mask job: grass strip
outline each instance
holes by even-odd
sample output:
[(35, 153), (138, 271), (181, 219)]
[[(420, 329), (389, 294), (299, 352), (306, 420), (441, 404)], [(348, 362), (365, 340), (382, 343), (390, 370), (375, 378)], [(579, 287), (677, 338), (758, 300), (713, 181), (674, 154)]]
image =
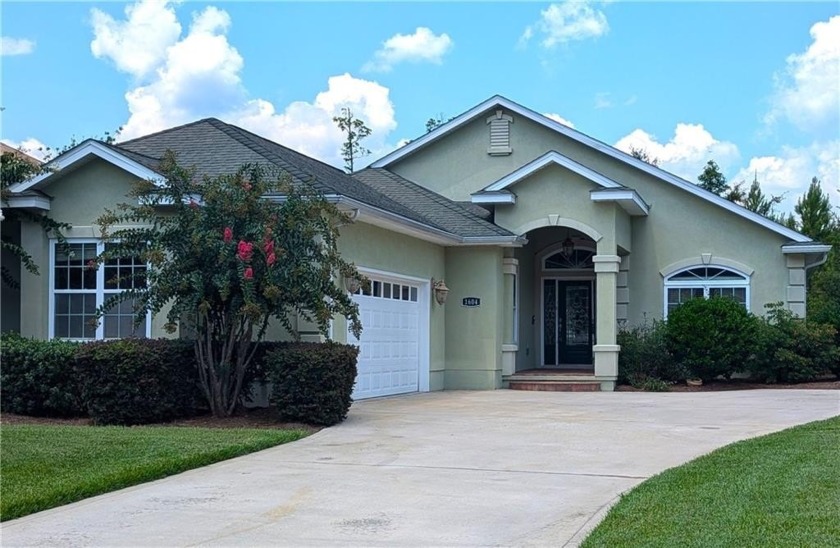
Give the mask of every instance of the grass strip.
[(226, 429), (167, 427), (107, 427), (28, 425), (3, 425), (0, 429), (0, 519), (5, 521), (100, 494), (142, 483), (303, 438), (308, 433), (301, 430), (258, 429)]
[(730, 445), (653, 477), (624, 495), (582, 544), (583, 548), (608, 547), (666, 547), (840, 546), (840, 416)]

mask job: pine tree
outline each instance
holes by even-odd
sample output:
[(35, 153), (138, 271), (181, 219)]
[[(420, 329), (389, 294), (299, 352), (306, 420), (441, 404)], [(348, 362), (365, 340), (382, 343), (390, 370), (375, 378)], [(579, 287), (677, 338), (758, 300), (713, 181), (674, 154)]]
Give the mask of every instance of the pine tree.
[(836, 219), (832, 209), (828, 195), (822, 191), (821, 182), (817, 177), (813, 177), (809, 187), (805, 194), (798, 201), (794, 208), (800, 219), (800, 232), (817, 241), (827, 241), (836, 227)]
[(362, 119), (355, 117), (350, 108), (344, 106), (341, 110), (341, 116), (333, 117), (333, 121), (336, 123), (340, 130), (346, 134), (346, 138), (341, 147), (341, 153), (345, 163), (345, 168), (349, 174), (354, 172), (354, 167), (355, 159), (370, 154), (370, 150), (361, 145), (361, 141), (371, 134), (371, 130)]
[(724, 191), (728, 190), (727, 180), (714, 160), (709, 160), (704, 168), (703, 172), (698, 176), (699, 186), (718, 195), (722, 195)]

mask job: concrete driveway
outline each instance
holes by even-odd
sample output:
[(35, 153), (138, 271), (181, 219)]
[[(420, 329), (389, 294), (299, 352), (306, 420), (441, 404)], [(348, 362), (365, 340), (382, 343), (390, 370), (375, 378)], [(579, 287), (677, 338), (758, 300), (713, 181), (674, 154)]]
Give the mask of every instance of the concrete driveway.
[(346, 423), (320, 432), (304, 440), (9, 522), (2, 525), (2, 545), (104, 546), (133, 545), (353, 545), (376, 546), (409, 545), (576, 545), (620, 494), (654, 474), (732, 442), (840, 414), (840, 391), (771, 390), (705, 393), (547, 393), (500, 390), (484, 392), (445, 392), (355, 403)]

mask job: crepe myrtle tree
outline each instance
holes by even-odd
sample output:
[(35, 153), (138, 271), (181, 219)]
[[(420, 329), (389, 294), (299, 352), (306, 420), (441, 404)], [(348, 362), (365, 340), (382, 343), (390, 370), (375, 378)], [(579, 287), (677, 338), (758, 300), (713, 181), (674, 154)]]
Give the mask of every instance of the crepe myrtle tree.
[(264, 338), (269, 321), (274, 318), (291, 333), (296, 333), (289, 318), (296, 313), (317, 324), (326, 336), (331, 318), (338, 313), (348, 319), (351, 332), (358, 336), (361, 332), (357, 306), (335, 280), (350, 277), (363, 279), (353, 265), (343, 260), (337, 250), (338, 226), (347, 217), (313, 189), (291, 184), (288, 177), (251, 165), (242, 166), (235, 174), (197, 179), (191, 170), (178, 166), (174, 155), (167, 152), (161, 165), (167, 183), (141, 182), (133, 192), (139, 201), (108, 210), (98, 220), (104, 240), (111, 243), (90, 268), (121, 258), (138, 257), (149, 265), (144, 273), (133, 278), (132, 288), (107, 299), (97, 311), (99, 317), (122, 300), (132, 302), (138, 323), (150, 312), (158, 313), (168, 306), (166, 329), (173, 333), (179, 324), (194, 334), (199, 381), (214, 416), (233, 414), (251, 369), (258, 342)]

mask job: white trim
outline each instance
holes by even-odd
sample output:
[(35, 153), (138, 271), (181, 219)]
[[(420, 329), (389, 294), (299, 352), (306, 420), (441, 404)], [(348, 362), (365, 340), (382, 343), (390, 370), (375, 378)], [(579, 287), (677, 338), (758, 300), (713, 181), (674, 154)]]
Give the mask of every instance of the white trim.
[(488, 192), (504, 190), (510, 186), (551, 165), (559, 165), (605, 188), (619, 188), (623, 186), (615, 181), (552, 150), (487, 186), (483, 190)]
[(11, 196), (3, 202), (3, 207), (12, 208), (30, 208), (48, 211), (50, 210), (50, 198), (43, 196)]
[(370, 167), (381, 168), (386, 167), (448, 134), (489, 110), (500, 106), (545, 127), (647, 173), (663, 181), (678, 187), (707, 201), (715, 204), (737, 215), (797, 242), (810, 242), (810, 238), (733, 203), (698, 186), (582, 133), (531, 110), (499, 95), (495, 95), (464, 113), (434, 130), (372, 163)]
[(539, 228), (548, 227), (561, 227), (574, 229), (586, 235), (596, 243), (604, 237), (599, 232), (592, 227), (586, 224), (574, 219), (565, 218), (558, 215), (548, 215), (550, 216), (525, 223), (512, 232), (517, 234), (524, 235), (528, 232)]
[[(55, 338), (55, 252), (58, 241), (56, 238), (49, 238), (48, 315), (48, 338), (51, 340)], [(96, 305), (98, 309), (104, 302), (106, 298), (120, 291), (105, 291), (105, 265), (98, 265), (96, 277), (96, 291), (86, 290), (79, 291), (69, 290), (57, 290), (62, 294), (79, 294), (84, 293), (96, 295)], [(97, 256), (104, 252), (105, 241), (98, 238), (66, 238), (69, 244), (96, 244)], [(104, 338), (104, 318), (100, 318), (95, 333), (95, 339), (83, 338), (69, 338), (64, 340), (88, 341), (97, 340), (116, 340)], [(145, 338), (152, 338), (152, 313), (147, 311), (145, 323)]]
[(111, 148), (94, 140), (87, 140), (48, 163), (46, 167), (51, 170), (29, 180), (10, 186), (10, 192), (17, 193), (40, 186), (54, 177), (60, 175), (60, 171), (77, 163), (90, 156), (95, 156), (108, 162), (144, 180), (150, 180), (159, 186), (165, 182), (160, 174), (117, 152)]
[[(695, 264), (673, 270), (663, 279), (663, 320), (668, 318), (668, 290), (684, 288), (702, 288), (704, 298), (709, 299), (710, 288), (745, 288), (745, 307), (748, 313), (751, 309), (751, 275), (730, 266), (722, 264), (720, 260), (709, 264)], [(723, 280), (709, 279), (704, 280), (700, 279), (670, 280), (674, 275), (697, 268), (721, 268), (744, 277), (743, 281), (727, 279)], [(733, 263), (735, 261), (726, 261)]]
[[(701, 259), (699, 263), (697, 259), (692, 258), (684, 259), (674, 262), (660, 270), (660, 274), (665, 278), (669, 277), (680, 272), (693, 268), (697, 268), (706, 266), (711, 267), (724, 268), (746, 276), (747, 278), (751, 277), (755, 270), (749, 266), (739, 262), (730, 259), (718, 257), (712, 257), (711, 254), (701, 254)], [(709, 255), (708, 261), (704, 255)]]
[(808, 254), (827, 253), (831, 250), (832, 246), (828, 244), (815, 243), (811, 245), (782, 245), (782, 254)]
[[(419, 355), (418, 392), (428, 392), (430, 387), (431, 360), (430, 362), (431, 340), (430, 336), (431, 330), (431, 308), (432, 304), (431, 289), (431, 279), (412, 276), (361, 266), (355, 268), (362, 274), (374, 276), (385, 281), (408, 282), (418, 285), (419, 329), (419, 336), (421, 341)], [(428, 344), (421, 344), (424, 340)]]
[(630, 216), (647, 216), (649, 213), (649, 206), (644, 202), (636, 191), (631, 188), (626, 190), (598, 190), (590, 192), (590, 197), (593, 202), (617, 202)]
[(503, 192), (486, 192), (476, 193), (471, 195), (471, 202), (478, 204), (516, 204), (516, 195), (510, 192), (505, 191)]

